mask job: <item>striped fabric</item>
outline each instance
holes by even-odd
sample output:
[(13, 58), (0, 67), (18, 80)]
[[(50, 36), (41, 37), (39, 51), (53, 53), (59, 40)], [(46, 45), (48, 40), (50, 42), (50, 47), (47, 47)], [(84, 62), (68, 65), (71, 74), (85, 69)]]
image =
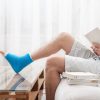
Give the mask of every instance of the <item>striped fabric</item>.
[[(28, 90), (29, 91), (32, 87), (32, 85), (30, 84), (31, 83), (26, 80), (24, 80), (26, 79), (19, 74), (16, 74), (12, 72), (10, 68), (9, 67), (5, 69), (1, 69), (0, 72), (0, 91), (10, 91), (21, 90), (25, 91), (23, 90)], [(27, 75), (28, 77), (28, 74)], [(24, 85), (21, 85), (22, 84)]]
[(26, 68), (26, 69), (21, 72), (19, 73), (21, 74), (16, 74), (12, 69), (10, 66), (1, 66), (0, 69), (0, 91), (30, 91), (34, 85), (38, 78), (40, 74), (43, 70), (44, 68), (38, 65), (40, 67), (36, 67), (36, 65), (39, 63), (35, 64), (31, 66), (31, 65)]

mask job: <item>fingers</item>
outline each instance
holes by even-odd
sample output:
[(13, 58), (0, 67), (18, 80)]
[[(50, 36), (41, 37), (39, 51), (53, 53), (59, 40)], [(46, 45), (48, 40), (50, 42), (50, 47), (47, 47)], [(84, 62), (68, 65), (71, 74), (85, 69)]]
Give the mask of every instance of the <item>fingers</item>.
[(95, 47), (93, 46), (90, 47), (93, 49), (95, 49)]
[(100, 55), (100, 44), (98, 43), (93, 42), (93, 46), (91, 48), (93, 49), (94, 53), (96, 53), (99, 57)]
[(100, 56), (100, 47), (95, 46), (97, 47), (95, 47), (94, 45), (92, 46), (91, 47), (96, 55)]
[(92, 50), (95, 52), (93, 53), (96, 53), (99, 57), (100, 55), (100, 49), (96, 48)]
[(0, 50), (0, 55), (1, 53), (4, 57), (5, 53), (6, 52), (1, 51)]
[(95, 48), (100, 48), (100, 44), (95, 42), (92, 43)]

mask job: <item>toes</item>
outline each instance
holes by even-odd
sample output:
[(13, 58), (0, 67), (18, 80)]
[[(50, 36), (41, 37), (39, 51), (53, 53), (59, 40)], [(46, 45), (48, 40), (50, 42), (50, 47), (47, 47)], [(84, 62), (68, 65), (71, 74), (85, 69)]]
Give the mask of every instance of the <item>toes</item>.
[(1, 53), (4, 57), (5, 53), (6, 52), (1, 51), (0, 50), (0, 55)]

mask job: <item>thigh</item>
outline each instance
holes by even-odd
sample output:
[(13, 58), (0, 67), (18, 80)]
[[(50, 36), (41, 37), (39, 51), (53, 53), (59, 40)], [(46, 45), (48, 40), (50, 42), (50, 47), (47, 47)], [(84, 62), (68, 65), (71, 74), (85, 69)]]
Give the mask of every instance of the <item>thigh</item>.
[(66, 56), (65, 57), (65, 69), (66, 71), (77, 72), (86, 72), (99, 73), (100, 71), (100, 61), (99, 60), (97, 61), (91, 58), (90, 59), (86, 59), (78, 57)]

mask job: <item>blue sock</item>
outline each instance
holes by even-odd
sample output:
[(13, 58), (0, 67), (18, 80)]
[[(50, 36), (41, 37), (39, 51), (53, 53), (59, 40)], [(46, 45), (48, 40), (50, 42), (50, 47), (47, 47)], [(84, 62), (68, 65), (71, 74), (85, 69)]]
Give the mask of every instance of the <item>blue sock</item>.
[(12, 67), (15, 72), (18, 73), (24, 68), (28, 65), (33, 62), (32, 58), (30, 56), (28, 52), (26, 55), (19, 57), (21, 56), (17, 56), (13, 54), (8, 53), (8, 54), (5, 55), (5, 57), (9, 63)]

